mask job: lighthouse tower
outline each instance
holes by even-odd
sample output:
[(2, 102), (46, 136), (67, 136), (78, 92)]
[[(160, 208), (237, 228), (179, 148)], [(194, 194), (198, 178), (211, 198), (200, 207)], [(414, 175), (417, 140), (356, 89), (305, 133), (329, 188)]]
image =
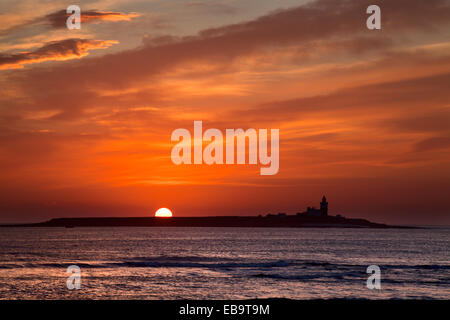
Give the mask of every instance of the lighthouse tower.
[(320, 208), (321, 216), (327, 216), (328, 214), (328, 203), (325, 196), (324, 195), (320, 204)]

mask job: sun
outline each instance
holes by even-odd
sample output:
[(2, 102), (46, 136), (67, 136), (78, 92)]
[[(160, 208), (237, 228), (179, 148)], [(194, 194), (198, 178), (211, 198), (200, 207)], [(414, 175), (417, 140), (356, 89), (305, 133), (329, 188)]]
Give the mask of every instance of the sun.
[(172, 211), (167, 208), (162, 208), (158, 209), (155, 213), (155, 217), (172, 217)]

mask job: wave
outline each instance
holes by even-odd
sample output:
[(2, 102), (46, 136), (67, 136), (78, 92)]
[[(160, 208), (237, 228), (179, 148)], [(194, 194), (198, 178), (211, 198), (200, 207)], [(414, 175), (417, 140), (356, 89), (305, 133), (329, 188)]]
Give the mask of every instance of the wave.
[(117, 267), (138, 268), (207, 268), (218, 269), (241, 268), (263, 268), (286, 267), (293, 265), (282, 260), (278, 261), (264, 262), (214, 262), (177, 259), (168, 259), (163, 261), (156, 259), (150, 259), (148, 260), (128, 260), (117, 262), (108, 262), (86, 263), (82, 262), (64, 263), (36, 263), (6, 264), (0, 264), (0, 269), (29, 268), (66, 268), (72, 265), (76, 265), (82, 268), (113, 268)]
[[(270, 274), (260, 273), (251, 275), (251, 277), (258, 278), (276, 280), (284, 281), (317, 282), (325, 282), (329, 283), (330, 281), (349, 282), (361, 282), (366, 275), (362, 273), (325, 273), (310, 274)], [(446, 279), (424, 280), (416, 277), (412, 278), (399, 279), (383, 277), (381, 282), (384, 284), (406, 284), (404, 283), (437, 286), (447, 287), (450, 283), (450, 279)]]
[[(162, 256), (140, 257), (134, 257), (117, 261), (106, 261), (86, 262), (82, 261), (64, 262), (32, 262), (24, 263), (21, 259), (20, 263), (14, 262), (0, 264), (0, 269), (31, 268), (66, 268), (71, 265), (76, 265), (82, 268), (115, 268), (119, 267), (130, 268), (197, 268), (220, 269), (262, 269), (285, 268), (296, 268), (310, 270), (318, 269), (316, 270), (331, 271), (336, 270), (343, 271), (347, 271), (349, 275), (356, 272), (358, 275), (365, 272), (367, 265), (355, 264), (340, 264), (323, 261), (299, 260), (255, 260), (240, 258), (197, 256), (172, 256), (160, 255)], [(440, 264), (426, 265), (421, 264), (419, 265), (380, 265), (381, 269), (386, 271), (403, 270), (423, 270), (450, 271), (450, 265), (438, 265)], [(262, 277), (262, 275), (255, 274), (254, 276)]]
[(277, 279), (280, 280), (295, 280), (304, 281), (320, 279), (322, 280), (326, 279), (330, 279), (340, 280), (344, 279), (345, 275), (341, 274), (333, 273), (326, 274), (328, 273), (308, 274), (273, 274), (257, 273), (259, 274), (255, 274), (251, 275), (252, 277), (257, 278)]

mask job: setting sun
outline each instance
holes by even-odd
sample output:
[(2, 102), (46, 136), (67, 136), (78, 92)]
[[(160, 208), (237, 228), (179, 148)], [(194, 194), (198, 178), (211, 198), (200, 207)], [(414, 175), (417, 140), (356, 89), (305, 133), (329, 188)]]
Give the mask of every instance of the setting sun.
[(170, 210), (166, 208), (162, 208), (158, 209), (155, 213), (155, 217), (172, 217), (172, 213), (171, 210)]

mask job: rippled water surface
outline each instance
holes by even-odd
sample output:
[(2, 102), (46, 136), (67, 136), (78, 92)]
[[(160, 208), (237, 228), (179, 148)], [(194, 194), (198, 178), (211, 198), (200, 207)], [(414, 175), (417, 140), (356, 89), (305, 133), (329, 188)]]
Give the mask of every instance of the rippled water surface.
[[(329, 298), (407, 298), (450, 299), (450, 229), (299, 229), (275, 228), (130, 228), (0, 228), (0, 299), (219, 299), (282, 298), (300, 299)], [(70, 264), (81, 267), (81, 290), (71, 290), (66, 288), (67, 268)], [(366, 267), (375, 264), (381, 268), (381, 290), (368, 290)]]

